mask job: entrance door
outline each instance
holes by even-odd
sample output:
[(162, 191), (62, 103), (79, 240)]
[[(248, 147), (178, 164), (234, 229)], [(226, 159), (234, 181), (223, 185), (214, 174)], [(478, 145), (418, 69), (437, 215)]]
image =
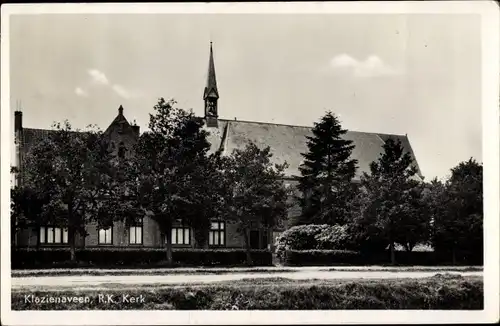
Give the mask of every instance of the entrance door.
[(251, 249), (260, 249), (260, 234), (259, 230), (251, 230), (250, 233), (250, 245)]

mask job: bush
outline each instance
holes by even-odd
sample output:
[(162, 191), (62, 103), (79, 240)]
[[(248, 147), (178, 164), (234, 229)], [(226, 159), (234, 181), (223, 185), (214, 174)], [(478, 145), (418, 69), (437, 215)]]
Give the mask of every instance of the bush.
[(279, 259), (283, 259), (284, 255), (287, 250), (304, 250), (323, 249), (340, 250), (345, 249), (348, 241), (348, 234), (346, 226), (334, 225), (325, 225), (303, 225), (295, 226), (283, 232), (276, 240), (276, 253)]
[[(70, 262), (70, 252), (68, 248), (42, 248), (38, 250), (22, 249), (16, 249), (11, 251), (11, 260), (12, 268), (32, 268), (55, 267), (87, 266), (96, 267), (145, 267), (163, 265), (165, 264), (166, 254), (165, 249), (157, 248), (89, 248), (76, 250), (76, 258), (78, 262)], [(245, 265), (246, 261), (246, 254), (245, 249), (173, 249), (173, 261), (176, 266), (234, 266)], [(253, 250), (251, 253), (254, 266), (268, 266), (272, 265), (272, 253), (266, 250)]]

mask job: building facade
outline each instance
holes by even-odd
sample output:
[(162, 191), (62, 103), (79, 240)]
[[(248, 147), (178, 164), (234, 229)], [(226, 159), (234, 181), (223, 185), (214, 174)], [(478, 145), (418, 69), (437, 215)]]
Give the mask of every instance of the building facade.
[[(285, 186), (295, 188), (303, 153), (307, 151), (306, 137), (312, 134), (311, 127), (287, 125), (270, 123), (220, 119), (218, 106), (219, 92), (217, 86), (212, 45), (210, 45), (210, 54), (206, 86), (203, 93), (205, 120), (212, 152), (220, 149), (226, 156), (236, 149), (243, 149), (251, 140), (258, 146), (271, 148), (273, 164), (289, 163), (285, 172)], [(76, 235), (76, 246), (81, 248), (102, 247), (149, 247), (160, 248), (165, 245), (165, 236), (161, 233), (154, 220), (146, 216), (140, 224), (127, 228), (121, 223), (115, 223), (111, 228), (99, 230), (95, 224), (89, 224), (86, 228), (88, 235), (84, 237)], [(422, 178), (416, 159), (407, 136), (353, 131), (348, 131), (345, 138), (353, 141), (355, 146), (351, 156), (358, 161), (358, 168), (355, 180), (359, 180), (363, 172), (370, 172), (369, 164), (378, 159), (383, 150), (384, 143), (389, 139), (399, 140), (407, 152), (413, 156), (418, 172), (418, 178)], [(139, 127), (129, 123), (124, 114), (124, 108), (120, 106), (116, 117), (104, 132), (105, 137), (108, 137), (113, 148), (119, 156), (127, 157), (134, 154), (130, 151), (140, 134)], [(55, 246), (68, 246), (68, 231), (52, 224), (40, 227), (29, 227), (18, 232), (16, 242), (19, 247)], [(48, 136), (51, 130), (42, 129), (24, 128), (21, 111), (15, 111), (15, 122), (16, 155), (14, 163), (22, 173), (24, 157), (36, 143)], [(244, 248), (243, 236), (236, 231), (236, 225), (222, 221), (213, 221), (209, 233), (209, 248)], [(268, 230), (255, 224), (249, 235), (251, 247), (257, 249), (270, 248), (280, 230)], [(195, 246), (193, 230), (178, 223), (172, 231), (172, 242), (174, 247), (183, 248)], [(289, 221), (300, 214), (300, 207), (296, 204), (288, 212)], [(22, 182), (20, 178), (16, 178), (18, 183)]]

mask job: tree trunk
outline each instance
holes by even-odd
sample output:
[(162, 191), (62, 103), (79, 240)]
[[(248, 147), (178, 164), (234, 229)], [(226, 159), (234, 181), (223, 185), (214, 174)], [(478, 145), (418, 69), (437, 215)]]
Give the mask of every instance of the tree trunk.
[(244, 237), (246, 253), (246, 263), (248, 266), (252, 266), (253, 264), (252, 258), (251, 255), (251, 249), (249, 239), (249, 230), (247, 229), (245, 229), (243, 233)]
[(170, 230), (165, 234), (166, 238), (166, 254), (167, 264), (169, 267), (173, 265), (172, 245), (172, 232), (170, 227)]
[(390, 252), (391, 260), (391, 264), (394, 265), (396, 264), (395, 253), (394, 242), (391, 241), (390, 246)]
[(76, 261), (75, 244), (75, 230), (73, 226), (69, 224), (68, 229), (68, 239), (70, 247), (70, 258), (71, 262), (75, 262)]

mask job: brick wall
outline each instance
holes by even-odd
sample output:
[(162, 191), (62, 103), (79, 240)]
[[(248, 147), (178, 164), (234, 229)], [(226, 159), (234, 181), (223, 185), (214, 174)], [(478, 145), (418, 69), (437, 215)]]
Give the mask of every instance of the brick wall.
[[(38, 228), (30, 226), (29, 227), (19, 230), (17, 234), (17, 246), (21, 247), (25, 247), (34, 248), (37, 246), (39, 234), (38, 232)], [(78, 249), (78, 247), (83, 247), (84, 245), (83, 237), (76, 233), (75, 238), (75, 245)], [(40, 245), (43, 247), (54, 247), (67, 246), (67, 244), (49, 244), (45, 243)]]
[(237, 233), (237, 225), (232, 223), (226, 223), (225, 228), (226, 226), (226, 247), (231, 248), (243, 248), (245, 247), (244, 238), (238, 231)]

